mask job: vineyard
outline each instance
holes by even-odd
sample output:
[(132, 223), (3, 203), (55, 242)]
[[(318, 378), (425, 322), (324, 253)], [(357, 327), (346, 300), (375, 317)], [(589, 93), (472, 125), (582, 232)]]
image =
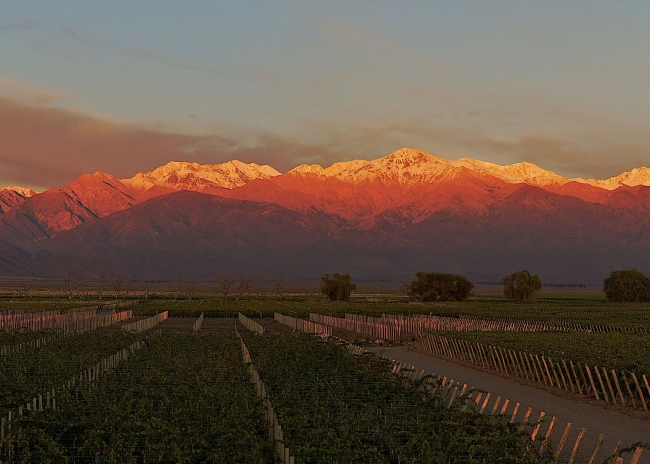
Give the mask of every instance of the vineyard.
[(348, 336), (364, 345), (404, 346), (415, 339), (423, 352), (513, 378), (644, 414), (650, 401), (646, 307), (621, 307), (625, 317), (610, 313), (617, 305), (579, 300), (516, 305), (504, 302), (472, 301), (465, 303), (412, 305), (395, 298), (379, 301), (327, 302), (305, 295), (279, 299), (267, 296), (237, 300), (128, 300), (110, 306), (34, 303), (33, 307), (0, 312), (0, 462), (123, 463), (193, 462), (236, 463), (307, 463), (570, 462), (602, 462), (612, 452), (634, 454), (630, 463), (639, 462), (643, 447), (625, 448), (621, 441), (616, 449), (602, 450), (609, 442), (565, 418), (552, 417), (518, 402), (456, 381), (441, 372), (432, 373), (367, 351), (340, 338)]
[(391, 374), (391, 366), (385, 359), (372, 355), (355, 356), (338, 343), (303, 334), (280, 334), (258, 337), (242, 333), (253, 361), (267, 387), (269, 395), (285, 431), (285, 441), (295, 454), (297, 462), (313, 463), (328, 462), (438, 462), (452, 455), (458, 462), (494, 462), (507, 455), (513, 462), (536, 462), (529, 447), (530, 433), (520, 432), (518, 425), (509, 424), (505, 417), (492, 417), (463, 412), (460, 407), (448, 409), (438, 396), (427, 394), (416, 381), (410, 381)]

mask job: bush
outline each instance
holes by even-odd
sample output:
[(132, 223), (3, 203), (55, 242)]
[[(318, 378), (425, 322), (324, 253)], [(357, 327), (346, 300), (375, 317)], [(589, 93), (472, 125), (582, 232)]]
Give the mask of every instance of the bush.
[(471, 294), (473, 288), (473, 284), (463, 276), (455, 274), (432, 273), (420, 272), (416, 274), (416, 279), (405, 286), (406, 292), (409, 296), (420, 301), (434, 301), (438, 300), (447, 301), (453, 300), (460, 301), (467, 299)]
[(614, 302), (646, 302), (650, 301), (650, 279), (643, 273), (636, 269), (628, 270), (614, 271), (604, 280), (603, 289), (608, 300)]
[(540, 292), (543, 284), (537, 275), (532, 275), (526, 270), (521, 270), (503, 278), (502, 282), (503, 286), (503, 293), (506, 298), (515, 301), (525, 301), (530, 300), (537, 296)]

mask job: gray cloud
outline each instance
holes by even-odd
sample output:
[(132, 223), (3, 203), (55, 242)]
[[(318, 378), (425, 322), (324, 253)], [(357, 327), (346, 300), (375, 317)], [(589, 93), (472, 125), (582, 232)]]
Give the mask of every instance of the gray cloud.
[(646, 163), (650, 152), (650, 137), (635, 129), (629, 128), (601, 135), (554, 138), (543, 135), (531, 135), (508, 141), (495, 140), (469, 125), (465, 128), (430, 126), (431, 122), (412, 121), (401, 125), (368, 127), (360, 125), (344, 125), (333, 122), (308, 124), (298, 137), (283, 136), (245, 127), (212, 127), (208, 135), (190, 135), (156, 128), (116, 123), (49, 106), (31, 105), (16, 99), (0, 96), (0, 181), (13, 184), (44, 187), (64, 185), (83, 173), (101, 170), (121, 178), (133, 176), (137, 171), (148, 171), (172, 160), (196, 161), (202, 163), (219, 163), (233, 159), (270, 165), (283, 172), (303, 163), (328, 166), (334, 162), (353, 159), (372, 159), (384, 156), (402, 147), (419, 148), (446, 158), (453, 159), (466, 156), (504, 164), (522, 161), (528, 161), (568, 177), (585, 177), (606, 178)]

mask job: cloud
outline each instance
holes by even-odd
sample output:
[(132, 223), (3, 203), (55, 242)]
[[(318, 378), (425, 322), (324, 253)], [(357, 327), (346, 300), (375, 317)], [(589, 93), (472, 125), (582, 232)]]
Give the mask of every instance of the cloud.
[(7, 96), (17, 98), (31, 104), (40, 105), (46, 105), (58, 101), (72, 99), (70, 95), (60, 92), (42, 88), (20, 81), (9, 79), (0, 79), (0, 96)]
[(276, 136), (247, 130), (228, 130), (232, 135), (222, 136), (216, 130), (207, 135), (192, 135), (129, 124), (122, 124), (96, 118), (55, 107), (31, 105), (14, 98), (0, 97), (0, 181), (9, 184), (26, 185), (43, 189), (53, 186), (61, 187), (83, 174), (100, 170), (122, 178), (130, 177), (140, 171), (149, 171), (172, 160), (195, 161), (201, 163), (222, 163), (233, 159), (271, 165), (280, 170), (292, 169), (298, 160), (321, 162), (334, 159), (336, 155), (325, 147), (311, 146)]
[[(130, 177), (139, 171), (149, 171), (172, 160), (195, 161), (201, 163), (222, 163), (233, 159), (270, 165), (283, 172), (303, 163), (327, 166), (337, 161), (380, 158), (402, 147), (418, 148), (449, 159), (468, 157), (505, 164), (528, 161), (568, 177), (584, 177), (607, 178), (643, 164), (650, 150), (650, 136), (628, 126), (609, 130), (598, 127), (589, 134), (559, 137), (533, 134), (507, 140), (498, 140), (469, 124), (464, 127), (443, 127), (441, 122), (412, 120), (401, 124), (368, 126), (341, 123), (334, 121), (304, 123), (293, 136), (264, 132), (258, 128), (233, 124), (208, 127), (205, 134), (186, 134), (159, 127), (117, 123), (51, 106), (29, 104), (24, 100), (0, 96), (0, 182), (44, 188), (64, 185), (82, 174), (101, 170), (122, 178)], [(31, 101), (51, 102), (56, 100), (34, 96)], [(23, 93), (30, 95), (28, 87)]]
[(105, 171), (120, 177), (130, 177), (138, 170), (147, 170), (169, 160), (182, 157), (182, 148), (198, 141), (199, 137), (148, 130), (133, 126), (103, 121), (57, 108), (29, 105), (16, 99), (0, 97), (0, 179), (5, 182), (45, 187), (63, 185), (85, 172)]

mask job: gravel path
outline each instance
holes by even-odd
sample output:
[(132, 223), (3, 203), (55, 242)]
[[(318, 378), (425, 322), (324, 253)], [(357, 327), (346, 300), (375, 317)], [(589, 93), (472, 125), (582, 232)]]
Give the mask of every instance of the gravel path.
[[(628, 446), (637, 441), (650, 442), (650, 421), (625, 415), (620, 412), (606, 408), (603, 403), (597, 404), (593, 400), (590, 405), (583, 401), (557, 396), (549, 392), (531, 385), (525, 385), (509, 378), (479, 370), (420, 352), (407, 351), (407, 347), (395, 347), (375, 348), (369, 350), (380, 352), (389, 357), (434, 373), (449, 377), (493, 394), (487, 410), (491, 410), (494, 400), (498, 396), (510, 399), (509, 414), (511, 414), (515, 402), (521, 403), (517, 419), (521, 420), (528, 407), (534, 408), (530, 420), (537, 420), (541, 411), (545, 412), (548, 419), (554, 416), (559, 417), (551, 437), (552, 443), (558, 443), (568, 420), (574, 423), (560, 462), (567, 462), (579, 431), (583, 427), (587, 428), (576, 462), (587, 462), (600, 433), (606, 434), (606, 439), (596, 462), (602, 462), (615, 448), (619, 440)], [(650, 463), (650, 451), (646, 451), (639, 462)], [(543, 437), (548, 427), (548, 421), (540, 429), (539, 436)], [(624, 462), (629, 461), (629, 453)], [(554, 444), (551, 449), (556, 449)]]

